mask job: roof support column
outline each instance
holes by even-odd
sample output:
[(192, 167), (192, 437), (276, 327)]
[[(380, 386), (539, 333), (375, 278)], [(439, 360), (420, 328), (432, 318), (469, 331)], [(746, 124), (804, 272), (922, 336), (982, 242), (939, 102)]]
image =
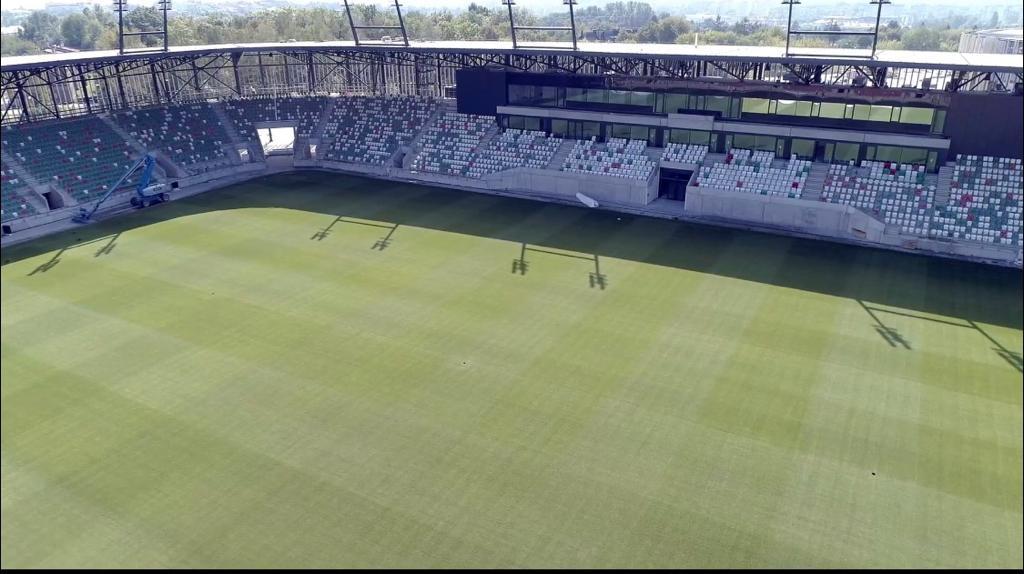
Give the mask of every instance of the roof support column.
[(100, 76), (103, 89), (104, 97), (106, 101), (106, 105), (102, 108), (109, 110), (113, 109), (113, 99), (110, 91), (109, 80), (103, 68), (101, 66), (97, 71)]
[(307, 87), (309, 92), (311, 93), (315, 91), (317, 83), (315, 70), (314, 57), (312, 51), (306, 52), (307, 70)]
[(235, 87), (236, 95), (242, 96), (242, 90), (239, 72), (239, 63), (241, 56), (241, 52), (231, 52), (231, 62)]
[(115, 64), (115, 76), (117, 83), (120, 101), (118, 108), (127, 108), (129, 103), (126, 96), (126, 92), (123, 84), (122, 75), (119, 64)]
[(30, 113), (25, 94), (25, 87), (20, 77), (20, 74), (17, 75), (16, 87), (21, 107), (21, 115), (27, 120), (31, 121), (31, 113)]
[(83, 95), (84, 102), (86, 106), (87, 113), (92, 114), (92, 107), (88, 84), (85, 72), (82, 66), (80, 65), (77, 67), (81, 88)]
[(153, 92), (155, 99), (153, 100), (156, 104), (162, 101), (161, 92), (157, 75), (155, 63), (151, 61), (149, 65), (152, 83)]
[(53, 106), (52, 112), (55, 118), (60, 119), (61, 116), (59, 108), (60, 107), (58, 101), (53, 79), (51, 75), (51, 70), (47, 69), (45, 76), (51, 97), (51, 102)]

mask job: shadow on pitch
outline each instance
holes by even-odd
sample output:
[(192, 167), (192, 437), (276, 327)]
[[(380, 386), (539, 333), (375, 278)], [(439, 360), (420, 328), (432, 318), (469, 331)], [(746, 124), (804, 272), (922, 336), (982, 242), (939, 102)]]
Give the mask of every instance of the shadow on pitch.
[[(601, 256), (830, 295), (890, 308), (1024, 330), (1021, 271), (974, 263), (685, 222), (629, 215), (578, 206), (546, 203), (433, 187), (310, 171), (274, 175), (110, 219), (15, 246), (2, 248), (4, 264), (69, 248), (77, 244), (162, 221), (230, 209), (281, 208), (323, 214), (335, 221), (319, 231), (325, 238), (349, 221), (386, 221), (382, 228), (392, 230), (380, 241), (390, 244), (397, 226), (410, 226), (514, 242), (536, 248), (594, 255), (596, 276)], [(519, 274), (529, 273), (528, 253), (523, 251), (512, 272)], [(896, 338), (891, 343), (903, 348), (903, 342)]]
[(578, 259), (593, 262), (595, 270), (588, 273), (589, 283), (589, 287), (605, 290), (607, 286), (607, 276), (602, 273), (600, 269), (600, 260), (598, 254), (585, 255), (555, 251), (548, 249), (534, 247), (530, 247), (525, 243), (521, 243), (519, 258), (513, 259), (511, 272), (514, 274), (525, 275), (529, 269), (530, 263), (526, 257), (528, 252), (541, 253), (574, 259)]
[(322, 241), (327, 238), (339, 223), (359, 225), (387, 229), (387, 233), (373, 244), (370, 249), (382, 251), (390, 246), (394, 234), (400, 225), (396, 224), (389, 225), (371, 222), (348, 219), (342, 216), (337, 216), (330, 224), (314, 233), (310, 238), (311, 240)]
[(52, 257), (32, 270), (27, 276), (31, 276), (48, 272), (59, 264), (62, 256), (71, 250), (80, 247), (97, 243), (102, 243), (93, 256), (97, 258), (111, 254), (116, 246), (121, 233), (121, 231), (108, 235), (90, 239), (83, 241), (78, 240), (73, 244), (64, 246), (53, 253)]
[(875, 329), (890, 346), (904, 348), (911, 351), (910, 344), (899, 333), (896, 329), (887, 325), (879, 318), (879, 314), (889, 314), (912, 319), (928, 321), (945, 325), (969, 329), (977, 332), (993, 345), (992, 350), (1018, 372), (1024, 373), (1024, 360), (1021, 353), (1009, 350), (973, 320), (958, 321), (926, 316), (899, 310), (887, 309), (869, 305), (862, 301), (857, 301), (875, 323)]
[(907, 350), (912, 350), (910, 343), (900, 334), (898, 330), (885, 324), (878, 316), (872, 308), (867, 306), (863, 301), (858, 300), (859, 304), (872, 319), (875, 323), (874, 328), (877, 333), (893, 348), (901, 348)]

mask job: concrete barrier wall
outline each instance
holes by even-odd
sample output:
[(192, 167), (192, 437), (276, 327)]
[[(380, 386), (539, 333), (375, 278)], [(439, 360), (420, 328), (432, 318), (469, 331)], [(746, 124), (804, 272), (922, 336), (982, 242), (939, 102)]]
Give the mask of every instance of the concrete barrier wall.
[(657, 197), (657, 179), (642, 181), (611, 177), (532, 168), (518, 168), (489, 175), (482, 179), (489, 189), (513, 191), (535, 192), (547, 196), (555, 196), (575, 200), (576, 193), (582, 193), (604, 204), (640, 206), (646, 205)]
[(883, 245), (895, 247), (906, 250), (936, 253), (962, 258), (979, 259), (1019, 264), (1021, 260), (1021, 250), (1012, 246), (967, 242), (958, 242), (947, 240), (940, 240), (898, 233), (886, 233), (878, 242)]
[[(168, 190), (173, 199), (195, 194), (261, 176), (267, 173), (267, 167), (261, 163), (250, 163), (189, 176), (178, 179), (179, 190)], [(80, 211), (81, 207), (90, 207), (94, 200), (66, 206), (62, 208), (4, 223), (10, 226), (12, 232), (21, 232), (68, 220)], [(128, 208), (130, 200), (134, 195), (134, 189), (124, 189), (111, 195), (102, 206), (97, 215), (102, 217)], [(286, 169), (292, 169), (289, 164)]]
[(737, 220), (768, 227), (787, 229), (829, 237), (869, 241), (877, 241), (884, 235), (885, 227), (883, 223), (852, 207), (835, 204), (753, 194), (690, 186), (687, 190), (685, 209), (687, 215), (695, 217)]
[(692, 186), (687, 189), (685, 208), (687, 216), (704, 219), (716, 219), (746, 223), (759, 227), (810, 234), (817, 236), (912, 251), (1013, 264), (1021, 260), (1021, 252), (1018, 248), (981, 243), (946, 241), (887, 231), (885, 224), (855, 207), (822, 202), (767, 196)]
[[(943, 241), (889, 232), (882, 222), (853, 207), (821, 202), (767, 196), (689, 186), (682, 216), (650, 204), (657, 198), (658, 178), (654, 177), (645, 182), (532, 168), (518, 168), (476, 179), (412, 172), (400, 168), (285, 158), (279, 161), (254, 163), (188, 177), (180, 181), (181, 188), (172, 198), (185, 197), (272, 173), (283, 173), (305, 168), (351, 174), (555, 202), (577, 203), (576, 193), (581, 192), (597, 200), (606, 208), (644, 215), (694, 220), (775, 232), (815, 236), (821, 238), (1005, 264), (1020, 265), (1021, 251), (1015, 248), (976, 243)], [(56, 231), (68, 225), (68, 220), (79, 207), (73, 206), (9, 223), (16, 235), (3, 237), (5, 245)], [(132, 193), (124, 192), (112, 198), (102, 211), (108, 213), (125, 210)]]

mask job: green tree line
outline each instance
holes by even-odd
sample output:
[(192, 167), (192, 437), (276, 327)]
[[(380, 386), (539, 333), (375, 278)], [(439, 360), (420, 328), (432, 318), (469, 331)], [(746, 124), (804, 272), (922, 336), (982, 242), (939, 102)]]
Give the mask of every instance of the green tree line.
[[(718, 19), (693, 22), (684, 17), (655, 12), (648, 3), (633, 1), (615, 1), (600, 7), (591, 6), (577, 11), (576, 18), (578, 31), (586, 40), (610, 40), (628, 42), (777, 46), (785, 44), (784, 28), (742, 20), (731, 24)], [(174, 45), (202, 45), (223, 43), (350, 40), (351, 32), (344, 11), (320, 7), (290, 7), (266, 10), (244, 15), (205, 14), (201, 15), (179, 15), (172, 12), (168, 23), (170, 43)], [(4, 35), (2, 43), (2, 55), (36, 54), (55, 46), (81, 50), (113, 49), (117, 47), (117, 24), (115, 14), (99, 4), (60, 16), (45, 10), (35, 10), (19, 22), (23, 30), (16, 35)], [(490, 8), (472, 2), (466, 10), (411, 10), (403, 15), (411, 39), (416, 40), (497, 40), (510, 38), (506, 9), (501, 6)], [(948, 21), (905, 28), (891, 20), (882, 29), (879, 47), (888, 49), (955, 51), (963, 28)], [(162, 17), (154, 7), (136, 7), (126, 14), (126, 26), (129, 31), (153, 30), (160, 26)], [(372, 5), (358, 5), (353, 8), (356, 25), (384, 25), (397, 23), (393, 12)], [(569, 24), (567, 14), (548, 14), (541, 16), (516, 7), (517, 24), (560, 26)], [(519, 34), (523, 41), (570, 40), (565, 33), (536, 31)], [(839, 42), (809, 37), (800, 44), (816, 46), (858, 47), (849, 40)], [(129, 48), (162, 42), (158, 36), (129, 38)]]

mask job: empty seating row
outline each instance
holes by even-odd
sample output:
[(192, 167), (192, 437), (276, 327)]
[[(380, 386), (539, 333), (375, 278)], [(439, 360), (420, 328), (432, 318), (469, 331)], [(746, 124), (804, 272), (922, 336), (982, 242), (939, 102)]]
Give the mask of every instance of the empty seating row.
[(883, 221), (888, 224), (897, 226), (902, 233), (918, 235), (929, 235), (934, 213), (934, 205), (936, 189), (933, 185), (926, 186), (918, 183), (914, 183), (901, 187), (882, 191), (878, 209), (878, 213)]
[(702, 164), (708, 152), (709, 148), (705, 145), (669, 143), (665, 148), (664, 152), (661, 159), (662, 162), (669, 162), (693, 164)]
[(862, 162), (859, 169), (851, 164), (836, 164), (829, 167), (821, 197), (822, 201), (853, 206), (873, 214), (886, 223), (895, 226), (903, 233), (930, 236), (937, 186), (926, 184), (924, 166), (906, 164), (902, 165), (867, 160)]
[(564, 161), (561, 170), (574, 173), (586, 173), (644, 181), (649, 179), (656, 166), (646, 152), (647, 142), (643, 140), (628, 140), (621, 138), (610, 138), (606, 144), (598, 144), (593, 137), (588, 140), (578, 140)]
[(39, 124), (27, 124), (4, 129), (2, 133), (3, 149), (41, 184), (51, 186), (62, 192), (72, 201), (85, 201), (99, 196), (122, 175), (137, 159), (135, 150), (98, 116), (79, 119)]
[(224, 147), (230, 140), (216, 113), (207, 102), (150, 108), (119, 113), (114, 116), (116, 120), (129, 134), (140, 142), (150, 151), (162, 150), (173, 161), (193, 174), (226, 166), (232, 163)]
[(953, 170), (949, 200), (947, 204), (936, 209), (933, 231), (935, 237), (1008, 245), (1022, 246), (1022, 212), (1024, 208), (1024, 176), (1021, 159), (970, 156), (958, 155)]
[(546, 167), (555, 153), (563, 142), (562, 138), (550, 137), (543, 131), (525, 131), (517, 129), (508, 129), (492, 140), (471, 159), (468, 171), (469, 177), (480, 177), (484, 175), (519, 167), (537, 168), (542, 169)]
[(772, 167), (774, 153), (735, 149), (728, 153), (724, 162), (717, 162), (700, 170), (692, 185), (772, 196), (795, 198), (801, 198), (812, 162), (794, 157), (780, 167)]
[(252, 141), (258, 141), (258, 135), (254, 124), (274, 122), (294, 122), (296, 136), (310, 136), (319, 123), (328, 101), (327, 97), (317, 96), (304, 96), (282, 97), (259, 96), (255, 97), (227, 100), (223, 102), (224, 108), (239, 134)]
[(867, 170), (867, 177), (870, 179), (925, 184), (925, 166), (912, 164), (899, 164), (892, 162), (885, 162), (869, 160), (863, 160), (860, 167)]
[(463, 114), (454, 112), (446, 112), (422, 134), (420, 141), (420, 150), (414, 159), (411, 168), (415, 171), (419, 171), (466, 177), (479, 177), (484, 173), (475, 162), (479, 159), (477, 152), (483, 140), (495, 124), (495, 117)]
[(377, 97), (352, 96), (340, 99), (336, 102), (331, 115), (325, 123), (322, 139), (330, 143), (319, 146), (324, 150), (322, 157), (327, 160), (378, 165), (385, 165), (401, 145), (409, 144), (434, 112), (437, 106), (433, 100), (414, 96), (399, 96)]
[(776, 158), (774, 152), (761, 150), (754, 150), (739, 148), (732, 148), (727, 152), (725, 160), (726, 164), (741, 166), (770, 166)]
[(18, 178), (6, 161), (0, 160), (0, 219), (5, 222), (15, 219), (29, 216), (36, 213), (36, 209), (25, 196), (31, 192), (28, 185)]

